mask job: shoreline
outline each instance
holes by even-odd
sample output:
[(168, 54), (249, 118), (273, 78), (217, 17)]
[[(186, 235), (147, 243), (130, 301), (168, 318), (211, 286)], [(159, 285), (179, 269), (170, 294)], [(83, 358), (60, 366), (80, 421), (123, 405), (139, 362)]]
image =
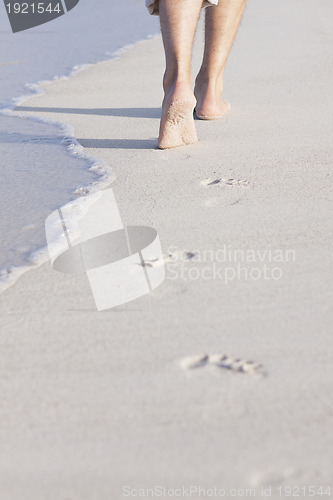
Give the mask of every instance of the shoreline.
[[(106, 58), (92, 63), (82, 64), (78, 66), (74, 66), (67, 75), (56, 76), (48, 80), (44, 80), (34, 83), (26, 83), (26, 88), (31, 91), (31, 94), (25, 94), (17, 97), (13, 97), (10, 101), (3, 103), (0, 108), (0, 115), (8, 117), (22, 118), (56, 127), (63, 135), (59, 145), (65, 144), (66, 150), (71, 156), (86, 161), (88, 170), (96, 174), (99, 179), (94, 181), (90, 184), (79, 187), (73, 192), (73, 195), (82, 196), (104, 189), (114, 181), (116, 176), (111, 166), (101, 160), (97, 157), (84, 153), (84, 149), (78, 142), (74, 135), (73, 127), (69, 123), (41, 117), (37, 117), (32, 114), (15, 113), (15, 109), (28, 102), (31, 99), (43, 95), (47, 86), (57, 82), (70, 80), (82, 72), (91, 67), (102, 62), (107, 62), (119, 58), (129, 50), (133, 49), (136, 44), (155, 39), (161, 35), (157, 34), (155, 35), (149, 35), (145, 38), (134, 43), (128, 44), (117, 50)], [(27, 264), (20, 266), (15, 266), (9, 265), (0, 269), (0, 293), (13, 286), (20, 277), (27, 272), (47, 262), (49, 258), (47, 247), (42, 247), (29, 252), (26, 256)]]

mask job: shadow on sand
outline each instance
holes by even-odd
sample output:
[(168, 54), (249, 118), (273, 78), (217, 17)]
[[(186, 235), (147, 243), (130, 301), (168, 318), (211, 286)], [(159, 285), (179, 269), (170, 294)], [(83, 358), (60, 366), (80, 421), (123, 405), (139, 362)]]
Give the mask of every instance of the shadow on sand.
[(125, 117), (142, 118), (147, 118), (160, 119), (161, 113), (161, 108), (86, 108), (60, 108), (42, 107), (38, 107), (18, 106), (13, 110), (20, 112), (46, 112), (53, 113), (76, 114), (98, 115), (113, 116)]
[(77, 141), (85, 148), (95, 148), (108, 149), (106, 148), (115, 149), (157, 149), (157, 139), (140, 140), (130, 139), (82, 139), (78, 138)]

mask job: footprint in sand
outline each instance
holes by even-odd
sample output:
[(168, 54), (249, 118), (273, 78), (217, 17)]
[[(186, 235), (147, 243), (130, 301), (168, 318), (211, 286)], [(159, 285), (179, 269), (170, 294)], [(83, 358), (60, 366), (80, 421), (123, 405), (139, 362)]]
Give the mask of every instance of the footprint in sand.
[(201, 184), (204, 186), (211, 186), (219, 184), (222, 186), (244, 187), (248, 187), (250, 183), (246, 180), (242, 179), (235, 179), (231, 178), (227, 179), (228, 178), (214, 179), (208, 178), (203, 180), (202, 179)]
[(257, 488), (262, 487), (277, 486), (281, 486), (285, 485), (289, 481), (298, 478), (300, 479), (302, 472), (299, 470), (291, 468), (286, 469), (278, 471), (269, 471), (259, 472), (253, 473), (250, 479), (252, 486)]
[(225, 354), (218, 353), (210, 355), (206, 354), (198, 355), (182, 359), (181, 364), (182, 368), (187, 369), (193, 369), (205, 366), (212, 365), (224, 369), (230, 370), (230, 371), (243, 373), (251, 375), (264, 375), (263, 366), (253, 361), (248, 361), (238, 358), (233, 358)]
[(209, 356), (205, 354), (204, 355), (200, 355), (184, 358), (181, 362), (181, 364), (182, 368), (187, 369), (192, 369), (196, 368), (201, 367), (207, 364), (209, 360)]
[(166, 254), (162, 256), (162, 257), (154, 259), (145, 259), (143, 263), (137, 264), (143, 267), (158, 267), (163, 266), (167, 263), (171, 261), (172, 261), (172, 255), (170, 254)]
[(162, 266), (170, 262), (174, 263), (178, 260), (183, 260), (181, 261), (189, 260), (193, 259), (196, 255), (196, 253), (187, 251), (176, 251), (178, 252), (164, 254), (162, 257), (154, 259), (147, 259), (141, 264), (142, 263), (138, 264), (143, 267), (157, 267)]
[[(239, 198), (240, 192), (245, 188), (249, 188), (250, 182), (244, 179), (222, 178), (215, 179), (207, 178), (201, 181), (201, 185), (207, 188), (214, 186), (225, 188), (222, 192), (225, 194), (221, 197), (222, 196), (215, 197), (205, 200), (204, 204), (208, 207), (217, 207), (222, 205), (229, 206), (233, 206), (238, 204), (242, 200)], [(217, 191), (214, 190), (214, 193), (217, 194)]]

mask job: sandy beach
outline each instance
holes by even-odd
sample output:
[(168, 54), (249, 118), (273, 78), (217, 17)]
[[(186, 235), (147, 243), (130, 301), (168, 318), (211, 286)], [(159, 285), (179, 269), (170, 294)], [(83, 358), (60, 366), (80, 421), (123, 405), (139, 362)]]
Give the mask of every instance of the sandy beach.
[[(164, 63), (161, 37), (139, 42), (116, 58), (94, 64), (70, 79), (56, 81), (43, 87), (44, 93), (26, 101), (13, 112), (69, 124), (85, 153), (109, 164), (116, 176), (111, 186), (124, 224), (153, 227), (158, 233), (165, 258), (166, 279), (156, 290), (136, 300), (108, 310), (97, 312), (87, 276), (57, 273), (48, 262), (29, 271), (0, 295), (1, 381), (0, 454), (1, 498), (12, 500), (119, 500), (125, 497), (154, 497), (147, 489), (165, 488), (164, 497), (172, 498), (179, 487), (184, 498), (192, 485), (192, 499), (208, 498), (215, 487), (221, 496), (263, 498), (267, 496), (275, 500), (288, 497), (288, 486), (300, 487), (300, 497), (306, 498), (314, 484), (316, 499), (330, 486), (333, 496), (332, 447), (332, 281), (332, 106), (331, 21), (333, 6), (330, 1), (282, 0), (277, 3), (258, 0), (248, 3), (226, 72), (225, 96), (233, 109), (224, 119), (212, 122), (196, 121), (199, 143), (165, 152), (157, 149)], [(259, 365), (255, 373), (220, 366), (224, 355)], [(201, 25), (195, 42), (193, 68), (199, 68), (203, 38)]]

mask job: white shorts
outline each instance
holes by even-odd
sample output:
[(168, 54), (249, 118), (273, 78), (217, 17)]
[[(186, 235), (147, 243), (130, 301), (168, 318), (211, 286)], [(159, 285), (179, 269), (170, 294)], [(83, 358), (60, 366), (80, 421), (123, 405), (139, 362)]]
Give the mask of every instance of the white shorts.
[[(148, 9), (150, 14), (153, 15), (158, 15), (159, 13), (159, 0), (145, 0), (147, 9)], [(218, 4), (218, 0), (203, 0), (203, 8), (209, 6)]]

